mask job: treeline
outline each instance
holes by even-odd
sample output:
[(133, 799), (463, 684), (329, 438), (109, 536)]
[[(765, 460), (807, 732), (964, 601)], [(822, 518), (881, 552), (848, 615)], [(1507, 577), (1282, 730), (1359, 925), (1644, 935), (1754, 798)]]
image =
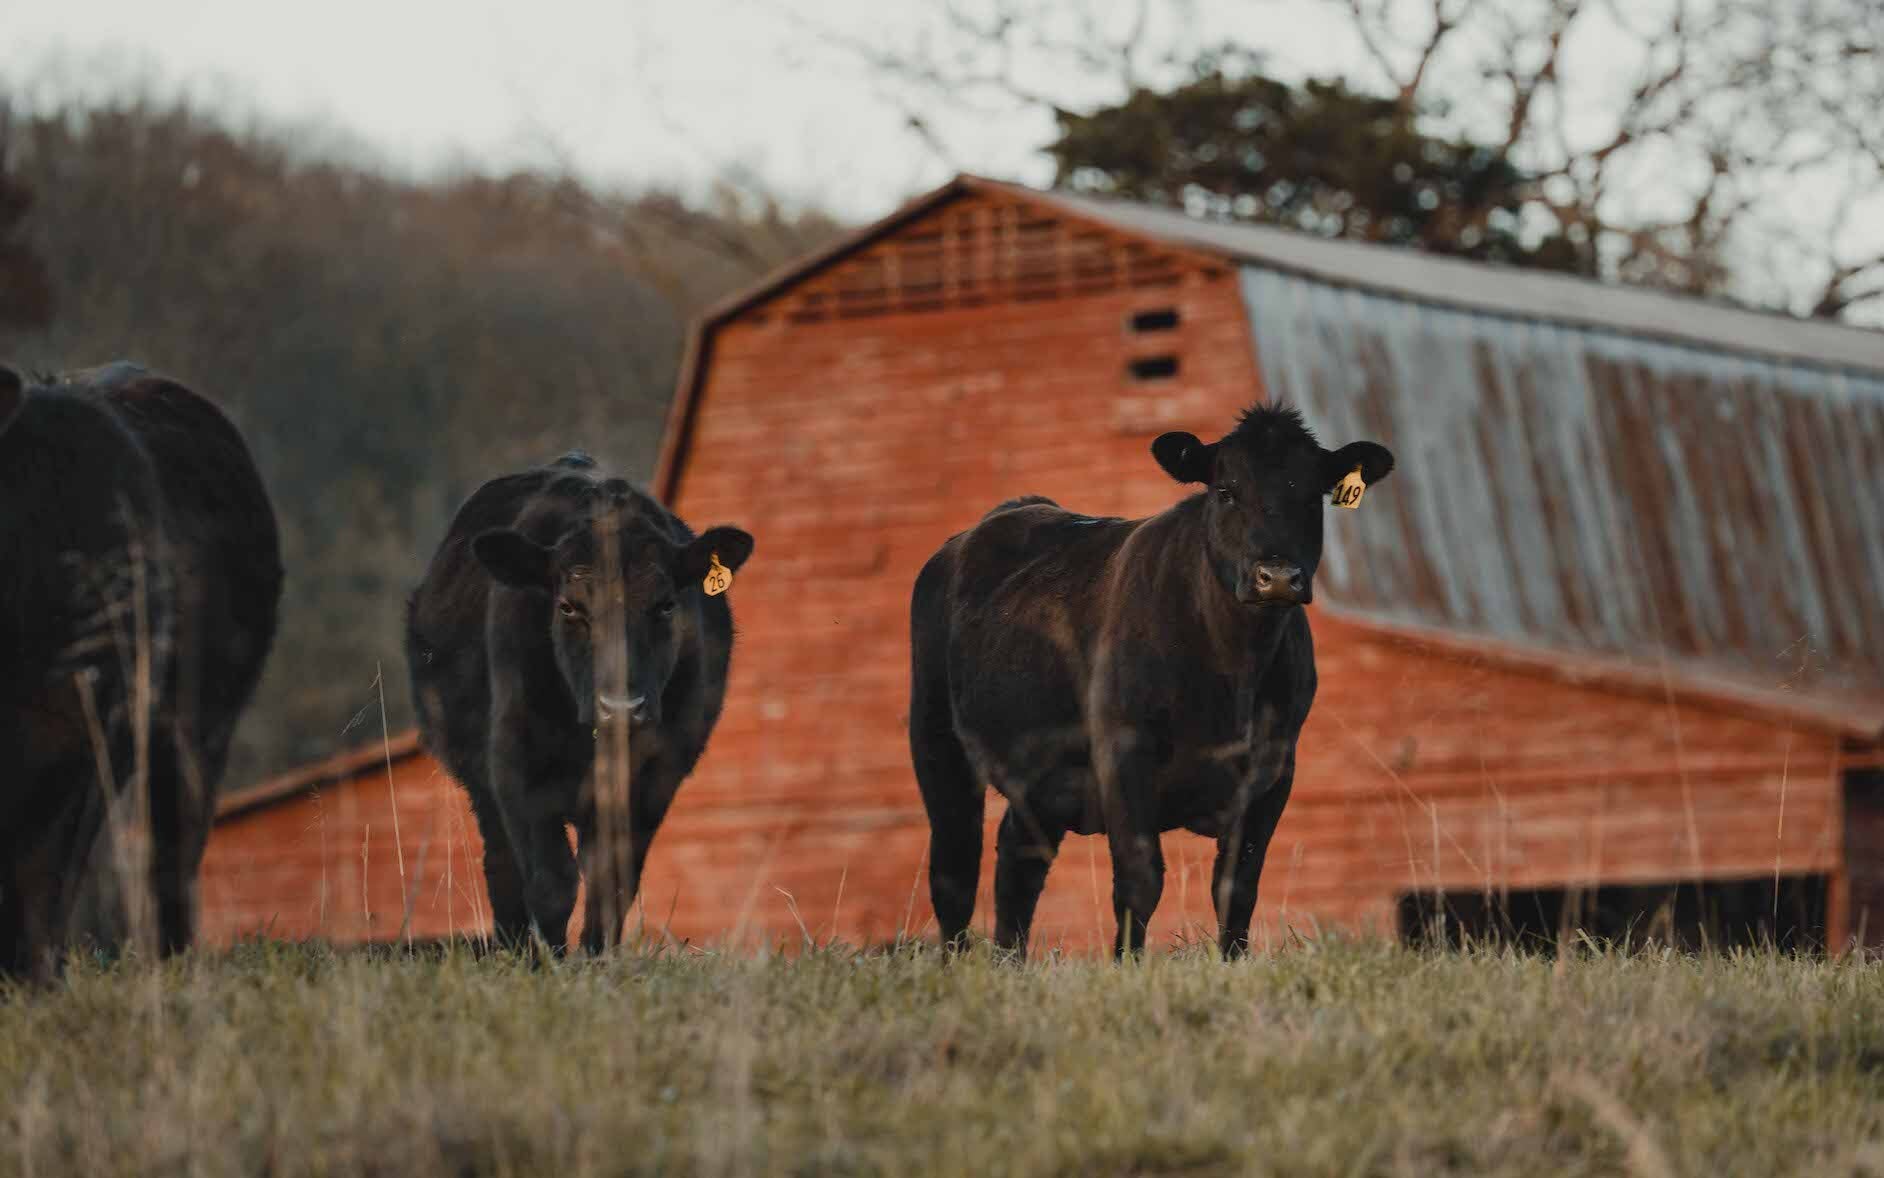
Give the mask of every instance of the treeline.
[(223, 402), (246, 432), (274, 496), (288, 573), (280, 635), (224, 787), (232, 788), (378, 735), (381, 671), (387, 720), (395, 733), (411, 723), (400, 645), (403, 600), (460, 501), (485, 477), (582, 446), (636, 480), (651, 474), (687, 321), (707, 303), (833, 234), (831, 220), (728, 192), (702, 207), (659, 192), (598, 192), (572, 179), (532, 174), (463, 176), (423, 182), (394, 178), (367, 164), (304, 156), (282, 134), (237, 130), (191, 106), (137, 101), (46, 113), (11, 110), (0, 95), (0, 287), (16, 295), (20, 313), (0, 317), (0, 359), (47, 372), (126, 357), (176, 376)]

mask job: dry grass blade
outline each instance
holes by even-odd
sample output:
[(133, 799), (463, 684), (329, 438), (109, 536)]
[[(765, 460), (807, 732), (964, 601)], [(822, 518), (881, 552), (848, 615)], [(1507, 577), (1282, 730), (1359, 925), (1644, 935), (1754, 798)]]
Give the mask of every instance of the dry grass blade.
[[(594, 846), (583, 854), (588, 894), (587, 916), (603, 923), (602, 946), (617, 945), (627, 916), (628, 892), (638, 874), (631, 831), (632, 777), (629, 715), (624, 711), (597, 715), (591, 789), (594, 797)], [(628, 698), (633, 671), (626, 658), (602, 657), (600, 653), (627, 650), (627, 626), (619, 512), (612, 510), (601, 513), (595, 522), (598, 557), (596, 609), (592, 622), (597, 694), (617, 699)]]
[(1619, 1138), (1625, 1146), (1630, 1170), (1643, 1178), (1673, 1178), (1677, 1172), (1665, 1151), (1642, 1120), (1633, 1114), (1626, 1105), (1592, 1076), (1579, 1072), (1568, 1072), (1557, 1076), (1556, 1085), (1576, 1097), (1589, 1107), (1599, 1121)]

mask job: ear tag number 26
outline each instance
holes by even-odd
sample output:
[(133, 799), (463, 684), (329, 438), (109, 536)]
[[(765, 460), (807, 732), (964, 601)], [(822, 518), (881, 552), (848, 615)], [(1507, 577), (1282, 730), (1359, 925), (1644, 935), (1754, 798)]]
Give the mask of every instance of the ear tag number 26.
[(703, 580), (703, 588), (706, 596), (716, 596), (724, 593), (731, 587), (733, 576), (732, 571), (722, 565), (717, 553), (712, 553), (710, 567)]
[(1345, 476), (1335, 487), (1332, 498), (1333, 506), (1352, 509), (1358, 508), (1364, 494), (1365, 484), (1361, 475), (1361, 468), (1357, 466)]

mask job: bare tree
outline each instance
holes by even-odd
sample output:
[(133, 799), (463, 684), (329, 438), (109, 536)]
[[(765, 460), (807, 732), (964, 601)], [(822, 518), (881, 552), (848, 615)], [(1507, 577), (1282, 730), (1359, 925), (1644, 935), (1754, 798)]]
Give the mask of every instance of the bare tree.
[[(1040, 118), (1044, 147), (1055, 118), (1121, 104), (1142, 90), (1167, 90), (1207, 75), (1338, 66), (1348, 85), (1392, 96), (1427, 134), (1468, 137), (1532, 178), (1523, 220), (1536, 237), (1556, 235), (1593, 250), (1603, 277), (1704, 295), (1727, 295), (1815, 315), (1884, 319), (1884, 119), (1884, 7), (1873, 0), (1321, 0), (1258, 0), (1243, 10), (1240, 30), (1222, 10), (1138, 0), (945, 0), (889, 43), (791, 16), (800, 29), (859, 65), (923, 143), (950, 166), (971, 165), (976, 124), (994, 115)], [(1352, 52), (1320, 62), (1277, 62), (1256, 49), (1264, 23), (1309, 18), (1330, 21), (1352, 40)]]

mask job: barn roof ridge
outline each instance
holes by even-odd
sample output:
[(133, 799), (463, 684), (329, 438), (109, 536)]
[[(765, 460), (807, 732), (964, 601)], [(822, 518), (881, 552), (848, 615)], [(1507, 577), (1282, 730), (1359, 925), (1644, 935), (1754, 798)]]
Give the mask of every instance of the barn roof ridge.
[(972, 185), (1028, 197), (1118, 230), (1337, 285), (1356, 287), (1416, 301), (1471, 309), (1493, 315), (1583, 326), (1740, 353), (1776, 357), (1823, 368), (1884, 372), (1884, 331), (1703, 297), (1558, 272), (1444, 256), (1409, 247), (1331, 238), (1279, 226), (1196, 216), (1174, 209), (1116, 198), (1034, 188), (968, 176)]

